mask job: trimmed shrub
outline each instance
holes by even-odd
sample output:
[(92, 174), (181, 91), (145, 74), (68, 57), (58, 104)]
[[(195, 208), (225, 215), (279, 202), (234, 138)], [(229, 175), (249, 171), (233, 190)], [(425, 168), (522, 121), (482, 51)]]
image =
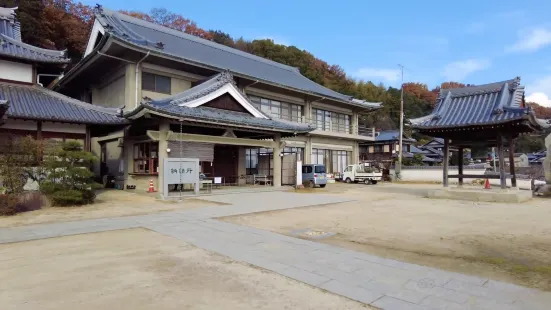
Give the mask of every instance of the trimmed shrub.
[(81, 205), (86, 203), (83, 196), (82, 192), (78, 190), (61, 190), (53, 193), (52, 198), (52, 203), (57, 206), (68, 206)]
[(19, 199), (16, 195), (4, 194), (0, 194), (0, 216), (6, 216), (15, 215), (17, 212), (17, 206)]

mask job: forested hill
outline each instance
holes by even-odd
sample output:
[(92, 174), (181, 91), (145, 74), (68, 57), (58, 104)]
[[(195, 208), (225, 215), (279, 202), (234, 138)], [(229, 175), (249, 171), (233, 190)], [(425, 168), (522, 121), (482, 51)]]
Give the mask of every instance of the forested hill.
[[(242, 37), (233, 36), (221, 30), (206, 30), (201, 28), (193, 21), (164, 9), (153, 9), (147, 13), (128, 10), (120, 12), (165, 26), (250, 53), (298, 68), (303, 75), (318, 83), (336, 91), (362, 99), (375, 102), (383, 102), (383, 108), (367, 119), (370, 124), (380, 129), (393, 129), (398, 126), (400, 95), (399, 89), (377, 85), (369, 81), (360, 81), (349, 77), (339, 65), (331, 65), (305, 50), (296, 47), (277, 44), (270, 40), (247, 40)], [(27, 43), (47, 48), (60, 49), (67, 49), (74, 63), (78, 62), (82, 57), (93, 22), (93, 12), (92, 7), (70, 0), (0, 0), (0, 6), (7, 7), (18, 6), (18, 17), (21, 23), (23, 40)], [(466, 85), (450, 81), (430, 89), (426, 84), (411, 82), (404, 85), (405, 94), (404, 103), (405, 118), (412, 118), (429, 114), (435, 102), (440, 88), (452, 88)], [(551, 118), (551, 109), (533, 105), (540, 117)]]

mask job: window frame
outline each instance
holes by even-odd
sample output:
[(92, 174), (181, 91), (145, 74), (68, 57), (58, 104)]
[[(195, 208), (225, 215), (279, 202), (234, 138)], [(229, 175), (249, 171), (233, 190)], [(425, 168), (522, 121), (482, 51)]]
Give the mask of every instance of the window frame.
[[(158, 175), (159, 161), (159, 153), (158, 142), (146, 141), (148, 142), (140, 142), (134, 143), (132, 147), (133, 156), (133, 174), (154, 175)], [(143, 161), (143, 169), (138, 168)], [(150, 169), (146, 169), (147, 166)], [(155, 153), (155, 156), (152, 155)], [(135, 151), (138, 150), (138, 152)]]
[(302, 117), (304, 113), (304, 107), (301, 105), (278, 100), (275, 100), (263, 97), (256, 96), (248, 96), (249, 100), (252, 102), (254, 107), (258, 110), (262, 112), (277, 118), (300, 123), (302, 122)]
[[(157, 74), (148, 72), (142, 72), (142, 77), (141, 75), (142, 80), (141, 87), (142, 90), (148, 91), (165, 94), (169, 94), (169, 96), (172, 92), (172, 87), (171, 83), (172, 79), (171, 77)], [(168, 91), (164, 90), (161, 90), (159, 86), (158, 85), (158, 78), (160, 81), (161, 77), (163, 79), (167, 79), (168, 81)], [(149, 76), (153, 77), (153, 89), (149, 88), (144, 81), (144, 76)]]

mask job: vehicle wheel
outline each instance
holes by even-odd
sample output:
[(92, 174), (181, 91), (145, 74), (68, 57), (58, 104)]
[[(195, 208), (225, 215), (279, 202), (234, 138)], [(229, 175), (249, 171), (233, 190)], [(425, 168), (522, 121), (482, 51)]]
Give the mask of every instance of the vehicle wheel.
[(370, 182), (374, 185), (376, 185), (378, 181), (374, 180), (373, 180)]
[(315, 188), (315, 184), (312, 180), (311, 182), (310, 180), (309, 185), (308, 187), (311, 188)]
[(350, 178), (346, 178), (345, 183), (346, 183), (350, 184), (351, 183), (351, 179)]
[(365, 179), (364, 182), (366, 185), (370, 185), (371, 184), (371, 180), (367, 179)]
[(326, 184), (320, 184), (320, 188), (325, 188), (326, 186)]

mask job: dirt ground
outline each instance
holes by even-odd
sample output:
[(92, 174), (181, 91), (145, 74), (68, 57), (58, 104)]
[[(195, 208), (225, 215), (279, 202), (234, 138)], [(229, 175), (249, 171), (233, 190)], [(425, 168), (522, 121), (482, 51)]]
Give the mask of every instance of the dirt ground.
[(274, 273), (235, 261), (145, 229), (131, 229), (0, 245), (0, 280), (0, 310), (46, 309), (69, 310), (171, 309), (365, 309), (365, 305), (318, 289)]
[(87, 219), (122, 216), (136, 215), (187, 209), (216, 205), (217, 203), (192, 198), (188, 198), (181, 202), (173, 201), (165, 201), (157, 200), (154, 195), (143, 193), (143, 194), (127, 192), (119, 190), (107, 190), (99, 193), (94, 204), (82, 206), (70, 207), (44, 207), (40, 210), (22, 213), (12, 216), (4, 217), (0, 217), (0, 227), (9, 227), (36, 224)]
[[(302, 192), (312, 192), (342, 195), (357, 201), (339, 204), (259, 213), (225, 218), (226, 221), (272, 231), (292, 236), (299, 230), (308, 228), (317, 231), (337, 233), (333, 237), (313, 240), (400, 260), (519, 284), (551, 291), (551, 200), (537, 199), (521, 204), (507, 204), (424, 199), (427, 190), (440, 185), (382, 184), (374, 186), (342, 184), (329, 184), (325, 189), (308, 189)], [(308, 234), (300, 236), (308, 240)]]

